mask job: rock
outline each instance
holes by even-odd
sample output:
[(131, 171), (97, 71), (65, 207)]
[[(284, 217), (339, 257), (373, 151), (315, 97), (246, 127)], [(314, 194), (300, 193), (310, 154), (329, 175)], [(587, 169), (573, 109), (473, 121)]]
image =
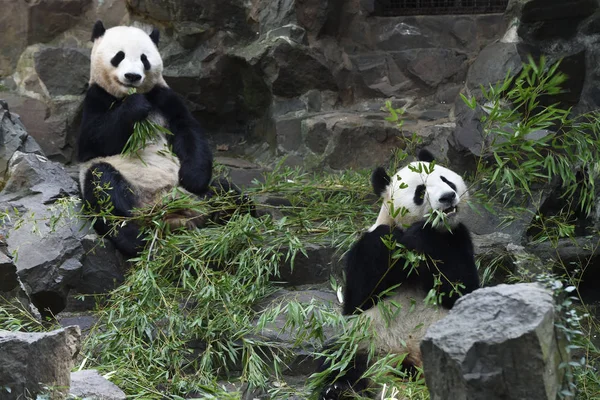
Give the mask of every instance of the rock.
[[(100, 238), (96, 233), (90, 233), (82, 238), (81, 242), (83, 250), (83, 255), (81, 263), (81, 274), (73, 286), (73, 288), (77, 294), (86, 295), (103, 294), (111, 291), (124, 282), (127, 265), (125, 260), (116, 250), (113, 244), (109, 240)], [(69, 303), (69, 309), (75, 309), (79, 310), (84, 309), (90, 310), (95, 308), (97, 302), (95, 296), (86, 296), (83, 302), (78, 302), (74, 304)]]
[[(31, 301), (17, 273), (17, 269), (12, 260), (5, 252), (6, 251), (0, 249), (0, 307), (8, 304), (35, 315), (35, 312), (31, 305)], [(0, 243), (3, 249), (6, 249), (5, 243), (3, 247)]]
[(522, 70), (522, 61), (517, 47), (518, 45), (514, 43), (508, 43), (496, 42), (488, 46), (481, 51), (469, 69), (466, 80), (466, 85), (470, 90), (479, 89), (480, 85), (487, 87), (492, 84), (503, 81), (508, 71), (511, 71), (511, 75), (516, 75)]
[[(282, 372), (287, 375), (312, 374), (318, 366), (313, 351), (320, 347), (322, 343), (310, 339), (299, 341), (297, 330), (293, 329), (286, 325), (286, 315), (282, 313), (277, 316), (273, 322), (266, 324), (260, 335), (262, 339), (284, 344), (287, 348), (294, 349), (294, 358), (285, 363), (287, 368)], [(279, 306), (284, 306), (292, 301), (307, 305), (313, 303), (317, 312), (325, 308), (334, 309), (339, 306), (335, 293), (330, 290), (310, 289), (299, 288), (293, 291), (283, 289), (279, 290), (259, 303), (256, 307), (261, 310)], [(337, 332), (330, 326), (324, 326), (322, 333), (325, 339), (335, 337)], [(311, 314), (306, 316), (307, 320), (311, 318)]]
[(558, 366), (568, 360), (562, 338), (556, 331), (554, 306), (551, 292), (536, 284), (515, 284), (480, 289), (460, 299), (455, 305), (448, 316), (431, 326), (421, 344), (426, 381), (432, 400), (453, 399), (457, 400), (476, 399), (497, 400), (520, 399), (556, 399), (562, 387), (565, 370)]
[(53, 315), (59, 312), (66, 306), (66, 297), (70, 288), (79, 278), (81, 272), (83, 252), (81, 241), (86, 232), (83, 228), (83, 222), (76, 217), (69, 214), (69, 208), (55, 204), (58, 199), (78, 195), (77, 186), (61, 165), (36, 154), (27, 154), (16, 151), (9, 164), (9, 175), (4, 189), (0, 194), (0, 209), (7, 212), (12, 219), (2, 227), (10, 251), (16, 253), (15, 262), (19, 275), (29, 292), (33, 302), (43, 314), (48, 308)]
[[(403, 72), (394, 58), (385, 52), (377, 52), (373, 53), (366, 53), (355, 55), (350, 58), (359, 78), (365, 86), (379, 93), (384, 96), (389, 96), (400, 95), (404, 92), (410, 90), (414, 90), (417, 86), (413, 80)], [(400, 64), (405, 64), (401, 60)]]
[(35, 69), (40, 79), (43, 83), (51, 96), (72, 95), (81, 95), (85, 93), (89, 78), (89, 69), (90, 59), (89, 55), (78, 49), (73, 48), (53, 47), (43, 47), (34, 56)]
[(292, 267), (291, 260), (286, 261), (284, 265), (281, 266), (278, 277), (273, 279), (284, 282), (288, 285), (297, 285), (313, 283), (322, 283), (328, 281), (331, 273), (336, 267), (335, 249), (313, 244), (305, 244), (306, 256), (300, 253), (297, 254)]
[(194, 22), (205, 25), (207, 30), (213, 32), (221, 30), (228, 30), (236, 34), (245, 37), (254, 37), (255, 33), (254, 29), (248, 24), (247, 17), (248, 11), (244, 1), (240, 0), (229, 0), (216, 2), (212, 1), (208, 1), (199, 3), (195, 0), (181, 0), (175, 1), (153, 0), (127, 0), (128, 9), (135, 14), (140, 15), (148, 19), (162, 22), (168, 24), (178, 24), (182, 22)]
[(598, 8), (598, 2), (594, 0), (532, 0), (523, 5), (521, 13), (521, 23), (518, 30), (519, 35), (527, 40), (569, 39), (575, 35), (577, 31), (578, 24), (587, 17), (593, 14)]
[(409, 72), (416, 78), (430, 87), (434, 88), (445, 82), (452, 81), (462, 81), (467, 69), (467, 56), (458, 52), (453, 49), (418, 49), (409, 56), (410, 60), (407, 67)]
[(322, 58), (319, 53), (307, 46), (292, 44), (280, 39), (276, 41), (270, 49), (266, 57), (263, 58), (261, 65), (262, 69), (266, 72), (268, 80), (271, 84), (273, 94), (279, 96), (288, 98), (299, 96), (311, 89), (326, 90), (336, 90), (338, 89), (331, 71)]
[(8, 179), (0, 195), (0, 201), (4, 202), (9, 201), (14, 201), (32, 195), (40, 195), (41, 204), (50, 204), (61, 198), (69, 196), (77, 196), (79, 192), (76, 182), (69, 176), (64, 168), (61, 164), (51, 161), (41, 155), (16, 151), (9, 162), (7, 174)]
[(18, 116), (10, 113), (10, 112), (0, 107), (0, 174), (4, 175), (10, 159), (16, 151), (26, 151), (29, 141), (29, 136), (26, 131)]
[(69, 29), (79, 20), (92, 4), (93, 0), (54, 0), (29, 2), (17, 0), (4, 0), (0, 5), (0, 25), (3, 33), (0, 45), (0, 77), (11, 74), (15, 68), (20, 55), (27, 45), (39, 42), (47, 43), (63, 32)]
[(205, 128), (219, 132), (226, 131), (238, 132), (247, 128), (247, 121), (257, 119), (263, 116), (270, 107), (272, 95), (258, 67), (252, 65), (241, 57), (223, 54), (218, 51), (209, 52), (197, 51), (173, 63), (165, 69), (164, 75), (167, 82), (176, 92), (184, 94), (189, 103), (191, 110), (194, 111)]
[(44, 386), (51, 387), (58, 391), (66, 392), (70, 384), (71, 369), (80, 349), (80, 329), (75, 326), (60, 329), (45, 333), (29, 333), (0, 331), (0, 391), (3, 400), (13, 400), (32, 397), (43, 393)]
[(71, 373), (71, 385), (69, 393), (70, 395), (75, 396), (89, 400), (126, 400), (126, 394), (114, 384), (106, 379), (95, 370), (82, 370)]

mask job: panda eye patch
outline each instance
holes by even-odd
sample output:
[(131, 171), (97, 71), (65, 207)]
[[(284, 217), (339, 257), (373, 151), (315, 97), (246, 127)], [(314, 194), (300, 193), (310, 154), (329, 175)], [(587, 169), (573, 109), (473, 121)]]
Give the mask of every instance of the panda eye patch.
[(142, 54), (141, 56), (141, 60), (144, 66), (145, 71), (146, 70), (150, 70), (151, 65), (145, 54)]
[(425, 191), (426, 187), (422, 184), (418, 185), (414, 193), (413, 202), (417, 205), (422, 205), (424, 201)]
[(125, 55), (123, 51), (119, 51), (111, 60), (111, 64), (116, 68), (125, 57)]
[(457, 190), (456, 185), (447, 179), (443, 176), (440, 176), (441, 180), (447, 184), (449, 186), (455, 191)]

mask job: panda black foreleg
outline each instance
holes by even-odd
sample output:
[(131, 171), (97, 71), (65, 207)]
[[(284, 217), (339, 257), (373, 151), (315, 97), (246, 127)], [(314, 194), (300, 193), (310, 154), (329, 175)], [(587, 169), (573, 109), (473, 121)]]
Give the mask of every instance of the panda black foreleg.
[[(136, 205), (136, 197), (129, 184), (115, 168), (109, 164), (101, 162), (93, 165), (87, 170), (82, 190), (84, 202), (91, 212), (98, 214), (105, 210), (110, 209), (111, 214), (118, 217), (132, 217), (131, 211)], [(114, 224), (101, 218), (97, 218), (94, 224), (95, 230), (102, 235), (106, 235), (121, 252), (128, 258), (134, 257), (144, 248), (144, 242), (140, 234), (140, 226), (133, 222), (128, 222), (113, 232)]]
[[(368, 379), (363, 378), (364, 373), (368, 370), (368, 358), (366, 353), (358, 352), (352, 362), (338, 379), (334, 381), (332, 376), (327, 378), (324, 385), (319, 395), (319, 400), (338, 400), (354, 398), (353, 393), (360, 393), (366, 390), (369, 385)], [(322, 372), (330, 368), (331, 363), (327, 358), (322, 357), (317, 360), (319, 363), (318, 372)]]
[(344, 299), (343, 314), (348, 315), (367, 310), (376, 304), (380, 295), (386, 290), (400, 284), (408, 279), (409, 271), (405, 271), (400, 265), (395, 265), (392, 259), (393, 249), (389, 249), (383, 240), (390, 239), (397, 244), (401, 242), (403, 234), (402, 230), (385, 225), (380, 225), (375, 230), (365, 233), (347, 254), (345, 271), (346, 275), (346, 282), (344, 290)]
[(167, 119), (169, 128), (173, 135), (168, 136), (169, 143), (180, 161), (179, 180), (180, 185), (188, 191), (197, 195), (203, 195), (209, 186), (212, 175), (212, 169), (213, 157), (208, 142), (200, 125), (190, 112), (180, 96), (170, 88), (166, 87), (155, 86), (146, 96), (152, 105)]

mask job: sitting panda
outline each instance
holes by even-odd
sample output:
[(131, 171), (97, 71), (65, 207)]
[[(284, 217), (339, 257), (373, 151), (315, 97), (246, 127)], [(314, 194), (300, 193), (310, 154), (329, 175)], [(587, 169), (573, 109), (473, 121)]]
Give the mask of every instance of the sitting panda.
[[(433, 162), (433, 156), (425, 149), (418, 154), (418, 160), (401, 169), (391, 179), (383, 168), (375, 169), (371, 178), (373, 189), (384, 201), (376, 222), (353, 246), (346, 256), (343, 315), (363, 313), (370, 319), (369, 326), (372, 330), (376, 355), (406, 354), (403, 363), (406, 368), (422, 367), (420, 343), (430, 325), (444, 317), (460, 296), (471, 292), (480, 286), (469, 231), (461, 221), (465, 211), (468, 192), (464, 181), (458, 174)], [(371, 383), (361, 377), (369, 366), (366, 343), (362, 343), (353, 364), (338, 377), (328, 379), (319, 397), (325, 400), (344, 399), (349, 393), (365, 391)], [(414, 270), (404, 264), (406, 258), (392, 259), (393, 251), (383, 241), (390, 240), (408, 250), (423, 256)], [(434, 299), (441, 299), (441, 307), (424, 301), (432, 288), (439, 294)], [(442, 214), (444, 223), (432, 218), (436, 214)], [(329, 361), (322, 361), (321, 372), (329, 366)]]
[[(238, 189), (224, 180), (211, 183), (213, 156), (200, 126), (179, 96), (169, 88), (162, 76), (163, 63), (157, 48), (160, 33), (156, 28), (149, 34), (138, 28), (122, 26), (106, 29), (101, 21), (96, 21), (92, 34), (93, 46), (91, 54), (90, 84), (85, 97), (78, 143), (78, 156), (80, 163), (80, 182), (83, 200), (91, 211), (109, 210), (114, 216), (127, 217), (134, 215), (133, 209), (157, 202), (164, 195), (177, 186), (189, 193), (205, 198), (220, 192), (224, 193), (232, 189), (238, 193)], [(137, 255), (144, 245), (138, 224), (131, 221), (114, 231), (109, 223), (98, 218), (93, 226), (102, 236), (111, 233), (109, 237), (120, 251), (129, 258)], [(121, 155), (136, 123), (148, 119), (168, 129), (173, 134), (167, 135), (158, 131), (155, 138), (136, 154)], [(207, 221), (191, 211), (184, 211), (165, 217), (170, 226), (196, 226)]]

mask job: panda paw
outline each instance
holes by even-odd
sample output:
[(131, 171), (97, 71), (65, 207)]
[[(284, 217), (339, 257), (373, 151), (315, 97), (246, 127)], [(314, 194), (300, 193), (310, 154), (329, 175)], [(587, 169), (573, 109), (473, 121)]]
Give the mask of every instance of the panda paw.
[(143, 94), (135, 93), (126, 97), (123, 103), (125, 113), (131, 118), (131, 121), (135, 122), (143, 120), (147, 118), (150, 113), (152, 109), (152, 105)]
[(343, 383), (337, 382), (332, 384), (325, 387), (321, 392), (319, 396), (319, 400), (340, 400), (344, 399), (344, 394), (350, 391), (351, 389), (349, 385)]

